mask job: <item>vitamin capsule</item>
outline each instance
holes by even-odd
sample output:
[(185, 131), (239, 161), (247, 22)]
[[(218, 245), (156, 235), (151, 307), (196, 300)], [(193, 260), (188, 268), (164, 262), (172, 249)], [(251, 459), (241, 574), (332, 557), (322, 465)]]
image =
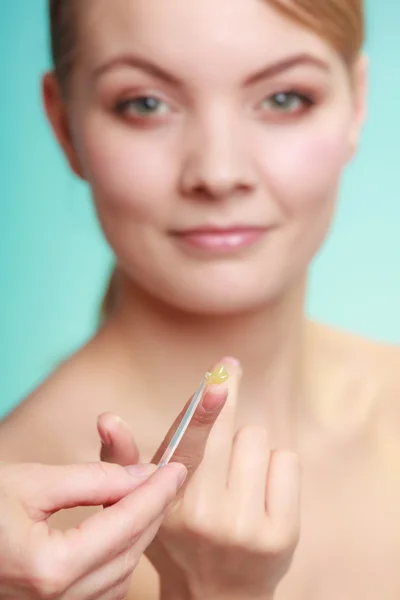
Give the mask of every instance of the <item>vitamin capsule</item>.
[(207, 384), (221, 384), (225, 382), (228, 378), (229, 376), (224, 366), (222, 366), (212, 372), (209, 372), (206, 374)]

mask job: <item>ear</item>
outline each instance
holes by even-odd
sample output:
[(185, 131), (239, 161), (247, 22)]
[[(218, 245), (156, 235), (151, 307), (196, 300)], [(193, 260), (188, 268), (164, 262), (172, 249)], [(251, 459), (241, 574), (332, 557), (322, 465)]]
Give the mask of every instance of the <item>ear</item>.
[(58, 82), (53, 72), (48, 72), (43, 76), (42, 83), (42, 92), (45, 111), (54, 133), (65, 155), (72, 170), (79, 178), (84, 179), (78, 156), (73, 143), (69, 126), (65, 99), (64, 99)]
[(367, 114), (368, 71), (369, 63), (367, 56), (362, 53), (358, 58), (353, 67), (351, 77), (352, 75), (353, 99), (353, 115), (352, 126), (350, 130), (349, 147), (350, 158), (352, 158), (357, 150), (360, 137)]

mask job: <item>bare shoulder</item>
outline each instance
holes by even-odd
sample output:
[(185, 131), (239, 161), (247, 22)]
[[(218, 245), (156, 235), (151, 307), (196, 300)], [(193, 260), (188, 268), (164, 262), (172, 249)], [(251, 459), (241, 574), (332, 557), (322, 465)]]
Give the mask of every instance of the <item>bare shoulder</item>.
[[(400, 345), (380, 342), (342, 330), (324, 327), (324, 331), (327, 343), (340, 359), (344, 372), (351, 378), (358, 380), (373, 389), (390, 392), (400, 391)], [(383, 394), (382, 400), (388, 394)]]
[(98, 460), (99, 441), (96, 426), (97, 417), (101, 412), (118, 410), (112, 400), (118, 397), (124, 382), (127, 378), (117, 376), (118, 361), (108, 360), (107, 352), (113, 355), (113, 349), (96, 336), (79, 351), (64, 362), (0, 424), (0, 460), (22, 462), (31, 461), (55, 464)]
[(387, 442), (395, 433), (396, 445), (400, 454), (400, 345), (378, 342), (358, 335), (316, 324), (315, 333), (322, 342), (322, 354), (335, 371), (337, 375), (332, 386), (335, 393), (331, 395), (331, 401), (339, 412), (353, 419), (367, 430), (374, 431), (380, 438), (385, 431)]

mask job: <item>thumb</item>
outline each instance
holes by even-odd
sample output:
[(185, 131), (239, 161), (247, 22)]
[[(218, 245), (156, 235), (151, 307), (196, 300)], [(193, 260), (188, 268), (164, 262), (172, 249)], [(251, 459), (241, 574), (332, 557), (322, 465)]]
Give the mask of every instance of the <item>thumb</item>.
[(101, 460), (111, 463), (115, 463), (124, 466), (137, 464), (139, 461), (139, 451), (133, 438), (132, 431), (125, 421), (116, 415), (109, 413), (104, 413), (99, 416), (97, 424), (98, 431), (102, 441), (101, 454)]
[(20, 499), (31, 519), (37, 522), (44, 520), (57, 511), (80, 506), (98, 506), (108, 504), (114, 504), (132, 492), (151, 476), (155, 469), (155, 465), (146, 465), (134, 466), (125, 468), (118, 465), (99, 462), (90, 464), (59, 466), (37, 464), (15, 465), (18, 472), (14, 474), (13, 480)]

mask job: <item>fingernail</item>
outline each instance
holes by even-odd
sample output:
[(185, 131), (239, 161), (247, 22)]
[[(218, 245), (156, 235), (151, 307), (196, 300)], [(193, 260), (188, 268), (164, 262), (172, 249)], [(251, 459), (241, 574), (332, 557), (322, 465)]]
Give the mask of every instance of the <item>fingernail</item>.
[(102, 443), (106, 446), (111, 446), (112, 442), (111, 443), (111, 438), (107, 432), (102, 429), (99, 429), (99, 433)]
[(147, 478), (154, 473), (157, 469), (156, 465), (151, 463), (149, 464), (141, 464), (126, 466), (125, 470), (131, 475), (138, 478)]
[(227, 392), (225, 387), (219, 391), (217, 386), (211, 386), (205, 393), (202, 402), (202, 408), (207, 412), (213, 412), (220, 408), (227, 396)]
[(187, 471), (186, 467), (182, 464), (178, 463), (171, 463), (162, 468), (167, 469), (174, 471), (177, 478), (177, 484), (178, 490), (183, 485), (187, 477)]

